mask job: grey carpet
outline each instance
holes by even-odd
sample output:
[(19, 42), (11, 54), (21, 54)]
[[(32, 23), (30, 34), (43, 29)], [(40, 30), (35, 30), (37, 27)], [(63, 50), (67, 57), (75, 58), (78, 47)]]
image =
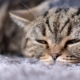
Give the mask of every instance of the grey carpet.
[(10, 58), (12, 57), (0, 56), (0, 80), (80, 80), (80, 64), (75, 64), (69, 65), (71, 64), (66, 65), (62, 65), (57, 63), (58, 64), (50, 65), (44, 64), (36, 60), (26, 59), (27, 58), (14, 57)]

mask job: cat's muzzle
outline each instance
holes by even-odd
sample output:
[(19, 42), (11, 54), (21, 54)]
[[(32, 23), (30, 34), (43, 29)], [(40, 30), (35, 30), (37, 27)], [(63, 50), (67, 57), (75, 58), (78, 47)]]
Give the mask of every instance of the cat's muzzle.
[(51, 53), (52, 58), (55, 60), (61, 55), (58, 53)]

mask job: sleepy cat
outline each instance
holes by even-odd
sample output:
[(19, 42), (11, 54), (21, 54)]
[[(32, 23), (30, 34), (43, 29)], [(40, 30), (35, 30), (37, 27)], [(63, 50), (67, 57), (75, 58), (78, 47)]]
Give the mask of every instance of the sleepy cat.
[[(78, 8), (52, 8), (52, 9), (48, 11), (45, 15), (37, 17), (37, 18), (30, 21), (29, 19), (26, 19), (19, 15), (17, 14), (21, 14), (23, 15), (21, 10), (21, 12), (15, 11), (10, 13), (10, 15), (12, 19), (16, 24), (17, 22), (17, 25), (24, 29), (25, 35), (23, 35), (22, 44), (22, 50), (23, 54), (27, 57), (34, 58), (32, 57), (37, 58), (44, 62), (51, 63), (53, 62), (53, 59), (60, 62), (64, 62), (73, 63), (80, 62), (80, 9)], [(33, 10), (34, 13), (34, 10), (36, 10), (37, 14), (39, 11), (36, 9)], [(26, 11), (26, 14), (27, 16), (27, 12)], [(28, 16), (32, 16), (30, 15), (28, 15)]]

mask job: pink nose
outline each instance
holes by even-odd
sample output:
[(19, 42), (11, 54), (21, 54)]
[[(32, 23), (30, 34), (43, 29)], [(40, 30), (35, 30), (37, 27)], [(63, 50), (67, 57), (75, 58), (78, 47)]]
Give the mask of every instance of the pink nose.
[(52, 56), (55, 61), (59, 55), (60, 56), (58, 53), (51, 53), (51, 57)]

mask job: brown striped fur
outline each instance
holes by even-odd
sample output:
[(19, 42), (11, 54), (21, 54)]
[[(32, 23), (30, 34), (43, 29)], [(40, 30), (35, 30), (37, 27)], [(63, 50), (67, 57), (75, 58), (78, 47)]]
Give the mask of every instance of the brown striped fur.
[(28, 57), (33, 57), (42, 59), (40, 60), (46, 62), (52, 61), (53, 62), (50, 56), (54, 57), (52, 58), (58, 61), (65, 62), (70, 62), (74, 63), (76, 62), (80, 62), (80, 9), (78, 8), (54, 8), (50, 10), (49, 10), (47, 14), (43, 16), (41, 16), (37, 18), (32, 21), (30, 21), (26, 19), (24, 19), (24, 18), (17, 15), (15, 14), (17, 13), (10, 13), (11, 17), (14, 21), (15, 22), (21, 27), (24, 29), (25, 33), (25, 35), (22, 41), (22, 50), (24, 55)]

